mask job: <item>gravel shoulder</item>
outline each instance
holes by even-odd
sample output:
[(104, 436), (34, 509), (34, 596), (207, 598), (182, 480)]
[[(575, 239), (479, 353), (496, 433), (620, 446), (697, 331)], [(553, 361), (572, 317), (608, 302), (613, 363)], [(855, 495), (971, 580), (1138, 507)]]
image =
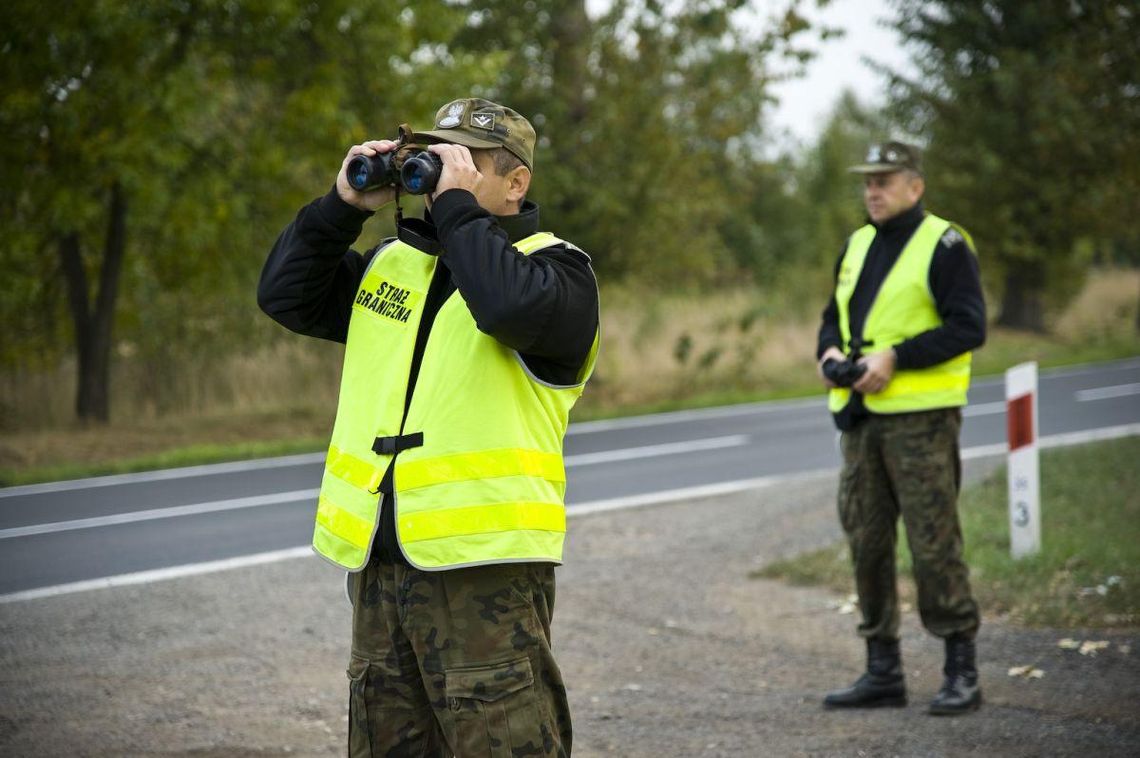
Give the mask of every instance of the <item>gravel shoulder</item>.
[[(1055, 756), (1140, 754), (1140, 631), (1025, 630), (985, 617), (979, 640), (979, 661), (986, 704), (978, 714), (953, 720), (928, 717), (923, 706), (940, 683), (941, 643), (923, 632), (913, 611), (903, 618), (903, 654), (912, 704), (904, 709), (848, 713), (822, 711), (822, 693), (853, 680), (862, 666), (862, 646), (854, 634), (854, 617), (837, 612), (840, 599), (828, 591), (748, 578), (749, 572), (773, 560), (836, 541), (833, 475), (725, 497), (572, 518), (565, 566), (559, 570), (553, 641), (569, 688), (578, 756)], [(0, 606), (0, 756), (332, 756), (344, 753), (349, 612), (341, 574), (314, 557), (206, 575)], [(1110, 646), (1091, 657), (1056, 646), (1060, 637), (1107, 640)], [(1030, 663), (1046, 673), (1041, 679), (1010, 678), (1007, 669)]]

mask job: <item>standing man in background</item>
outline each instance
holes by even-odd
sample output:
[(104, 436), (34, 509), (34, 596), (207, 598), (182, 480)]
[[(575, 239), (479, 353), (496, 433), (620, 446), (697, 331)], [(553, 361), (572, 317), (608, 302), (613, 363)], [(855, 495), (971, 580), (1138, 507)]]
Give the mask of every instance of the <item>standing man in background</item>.
[(399, 221), (397, 237), (362, 255), (350, 249), (370, 215), (396, 198), (394, 186), (354, 189), (346, 171), (356, 156), (383, 156), (405, 146), (383, 139), (350, 148), (331, 192), (303, 208), (278, 239), (263, 269), (258, 296), (263, 311), (294, 332), (346, 343), (340, 400), (318, 504), (313, 545), (319, 554), (348, 571), (353, 620), (349, 713), (350, 756), (569, 755), (572, 735), (566, 692), (550, 647), (555, 565), (561, 562), (565, 529), (563, 441), (569, 414), (595, 364), (600, 316), (596, 280), (585, 252), (539, 229), (538, 207), (526, 199), (534, 165), (535, 129), (512, 109), (477, 97), (455, 100), (439, 109), (433, 130), (411, 136), (442, 162), (424, 220)]
[(841, 435), (843, 460), (838, 499), (839, 515), (850, 546), (862, 619), (857, 631), (867, 642), (867, 671), (850, 687), (827, 694), (826, 708), (905, 706), (906, 692), (898, 641), (899, 621), (895, 563), (897, 521), (901, 514), (912, 554), (920, 617), (925, 628), (945, 642), (944, 684), (928, 707), (931, 714), (950, 715), (974, 711), (982, 703), (973, 642), (979, 625), (979, 611), (970, 589), (957, 510), (960, 479), (959, 432), (970, 379), (971, 351), (984, 344), (986, 319), (977, 258), (969, 235), (959, 226), (926, 212), (921, 201), (925, 188), (919, 148), (894, 141), (870, 146), (864, 164), (850, 168), (864, 177), (864, 200), (870, 223), (852, 233), (837, 264), (835, 294), (824, 310), (817, 351), (820, 376), (829, 391), (829, 406)]

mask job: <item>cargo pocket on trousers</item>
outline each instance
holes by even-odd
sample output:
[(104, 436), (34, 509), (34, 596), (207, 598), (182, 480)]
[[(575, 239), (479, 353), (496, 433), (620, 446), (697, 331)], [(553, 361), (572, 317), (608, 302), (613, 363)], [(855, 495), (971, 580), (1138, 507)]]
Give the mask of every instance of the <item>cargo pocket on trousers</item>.
[(454, 725), (453, 747), (457, 755), (485, 755), (510, 757), (514, 755), (545, 755), (547, 751), (543, 738), (543, 722), (534, 686), (534, 680), (529, 658), (524, 657), (504, 663), (451, 669), (444, 672), (448, 709)]
[(349, 681), (348, 746), (348, 755), (371, 754), (371, 732), (369, 722), (365, 692), (370, 663), (366, 660), (352, 656), (346, 673)]

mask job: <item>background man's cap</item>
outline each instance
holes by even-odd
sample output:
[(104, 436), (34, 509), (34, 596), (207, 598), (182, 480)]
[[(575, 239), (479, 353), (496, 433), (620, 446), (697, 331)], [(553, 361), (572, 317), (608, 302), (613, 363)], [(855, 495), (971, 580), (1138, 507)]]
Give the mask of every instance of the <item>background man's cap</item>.
[(884, 173), (890, 173), (903, 170), (911, 170), (922, 174), (922, 160), (921, 151), (918, 147), (897, 141), (888, 141), (870, 145), (864, 159), (865, 163), (849, 167), (848, 172), (863, 174)]
[(444, 142), (463, 145), (475, 149), (505, 148), (520, 159), (529, 169), (533, 169), (533, 154), (536, 138), (535, 130), (528, 120), (512, 109), (481, 98), (466, 98), (453, 101), (440, 108), (436, 115), (434, 129), (413, 134), (416, 140), (427, 142)]

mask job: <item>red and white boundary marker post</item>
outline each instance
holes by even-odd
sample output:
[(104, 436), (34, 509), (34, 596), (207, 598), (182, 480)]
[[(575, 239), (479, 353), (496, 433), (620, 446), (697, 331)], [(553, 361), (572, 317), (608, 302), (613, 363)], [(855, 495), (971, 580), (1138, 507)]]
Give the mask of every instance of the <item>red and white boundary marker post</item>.
[(1039, 463), (1037, 439), (1038, 422), (1037, 399), (1037, 363), (1029, 362), (1010, 368), (1005, 374), (1007, 407), (1008, 453), (1008, 481), (1011, 553), (1014, 559), (1038, 552), (1040, 547)]

